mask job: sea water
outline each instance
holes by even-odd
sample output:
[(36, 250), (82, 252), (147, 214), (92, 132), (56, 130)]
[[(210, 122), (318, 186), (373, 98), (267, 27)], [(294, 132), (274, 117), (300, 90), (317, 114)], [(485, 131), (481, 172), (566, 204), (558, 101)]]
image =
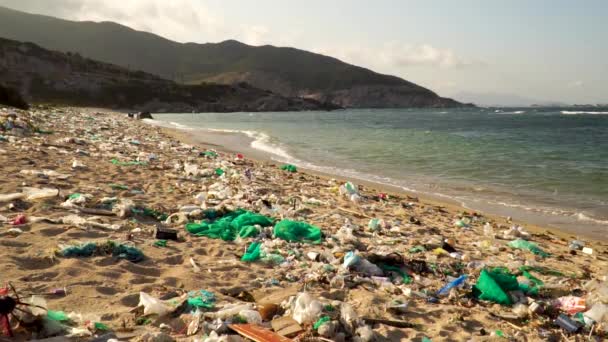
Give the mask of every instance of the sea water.
[[(473, 108), (467, 109), (365, 109), (324, 112), (207, 113), (197, 114), (154, 114), (155, 119), (195, 133), (198, 129), (226, 132), (247, 137), (251, 148), (268, 153), (272, 159), (324, 172), (397, 186), (403, 189), (453, 200), (468, 208), (521, 219), (533, 223), (551, 226), (575, 233), (602, 236), (608, 232), (608, 110), (597, 109), (511, 108)], [(240, 146), (230, 146), (238, 151)]]

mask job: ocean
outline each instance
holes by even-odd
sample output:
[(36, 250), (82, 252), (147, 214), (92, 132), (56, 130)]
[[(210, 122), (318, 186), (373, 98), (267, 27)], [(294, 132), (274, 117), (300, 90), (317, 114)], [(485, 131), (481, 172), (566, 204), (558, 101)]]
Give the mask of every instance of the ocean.
[(365, 109), (322, 112), (209, 113), (193, 114), (154, 114), (155, 121), (188, 131), (194, 136), (202, 130), (238, 136), (245, 139), (233, 140), (242, 146), (226, 146), (241, 151), (245, 146), (268, 154), (271, 159), (323, 172), (396, 186), (405, 190), (453, 201), (469, 209), (505, 216), (578, 234), (602, 237), (608, 232), (608, 110), (601, 109), (511, 108), (472, 108), (466, 109)]

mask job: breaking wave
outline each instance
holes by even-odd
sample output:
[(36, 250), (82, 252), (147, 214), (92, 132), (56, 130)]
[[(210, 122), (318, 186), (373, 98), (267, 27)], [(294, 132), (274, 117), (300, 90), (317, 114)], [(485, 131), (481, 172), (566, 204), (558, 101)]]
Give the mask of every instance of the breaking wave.
[(561, 111), (561, 114), (568, 115), (575, 115), (588, 114), (599, 115), (608, 114), (608, 111)]

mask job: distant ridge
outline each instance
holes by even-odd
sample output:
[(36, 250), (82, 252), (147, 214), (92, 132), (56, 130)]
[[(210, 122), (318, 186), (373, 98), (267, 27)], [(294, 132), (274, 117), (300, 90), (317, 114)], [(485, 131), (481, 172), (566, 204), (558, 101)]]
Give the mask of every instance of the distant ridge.
[(0, 103), (23, 108), (28, 106), (21, 98), (19, 93), (33, 103), (99, 107), (117, 109), (163, 112), (223, 112), (246, 111), (288, 111), (336, 109), (334, 105), (323, 104), (311, 99), (293, 98), (287, 97), (254, 87), (246, 83), (231, 85), (213, 84), (183, 85), (140, 71), (135, 71), (82, 57), (78, 54), (57, 52), (44, 49), (32, 43), (24, 43), (0, 38), (0, 84), (7, 87), (0, 87)]
[(182, 83), (193, 84), (208, 82), (231, 84), (242, 82), (286, 96), (297, 96), (311, 98), (347, 107), (456, 107), (464, 105), (454, 100), (440, 97), (432, 91), (397, 77), (377, 73), (367, 69), (348, 64), (334, 58), (293, 48), (266, 46), (254, 47), (232, 40), (216, 43), (199, 44), (191, 43), (178, 43), (147, 32), (137, 31), (122, 25), (110, 22), (76, 22), (22, 12), (0, 7), (0, 37), (21, 41), (33, 42), (47, 49), (78, 53), (86, 57), (121, 66), (133, 70), (140, 70)]

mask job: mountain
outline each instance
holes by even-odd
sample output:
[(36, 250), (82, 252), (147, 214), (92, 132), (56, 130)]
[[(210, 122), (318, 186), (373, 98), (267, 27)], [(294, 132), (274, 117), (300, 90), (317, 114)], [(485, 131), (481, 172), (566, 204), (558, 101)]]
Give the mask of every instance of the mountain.
[(293, 48), (266, 46), (253, 47), (233, 40), (216, 43), (199, 44), (175, 42), (150, 33), (138, 31), (112, 22), (74, 22), (41, 15), (35, 15), (0, 7), (0, 37), (21, 41), (32, 42), (48, 49), (76, 53), (89, 58), (118, 65), (133, 70), (140, 70), (185, 84), (198, 84), (203, 81), (230, 84), (242, 82), (286, 96), (296, 96), (328, 101), (347, 107), (454, 107), (463, 105), (455, 100), (440, 97), (432, 91), (397, 77), (376, 73), (370, 70), (345, 63), (334, 58)]
[[(257, 88), (245, 83), (234, 85), (210, 84), (188, 85), (179, 84), (142, 71), (135, 71), (82, 57), (78, 54), (57, 52), (44, 49), (32, 43), (24, 43), (0, 38), (0, 83), (8, 89), (16, 89), (30, 102), (39, 103), (111, 108), (159, 112), (178, 112), (279, 111), (312, 110), (336, 109), (334, 105), (324, 105), (314, 99), (290, 98)], [(6, 97), (15, 101), (15, 92), (8, 91)]]

